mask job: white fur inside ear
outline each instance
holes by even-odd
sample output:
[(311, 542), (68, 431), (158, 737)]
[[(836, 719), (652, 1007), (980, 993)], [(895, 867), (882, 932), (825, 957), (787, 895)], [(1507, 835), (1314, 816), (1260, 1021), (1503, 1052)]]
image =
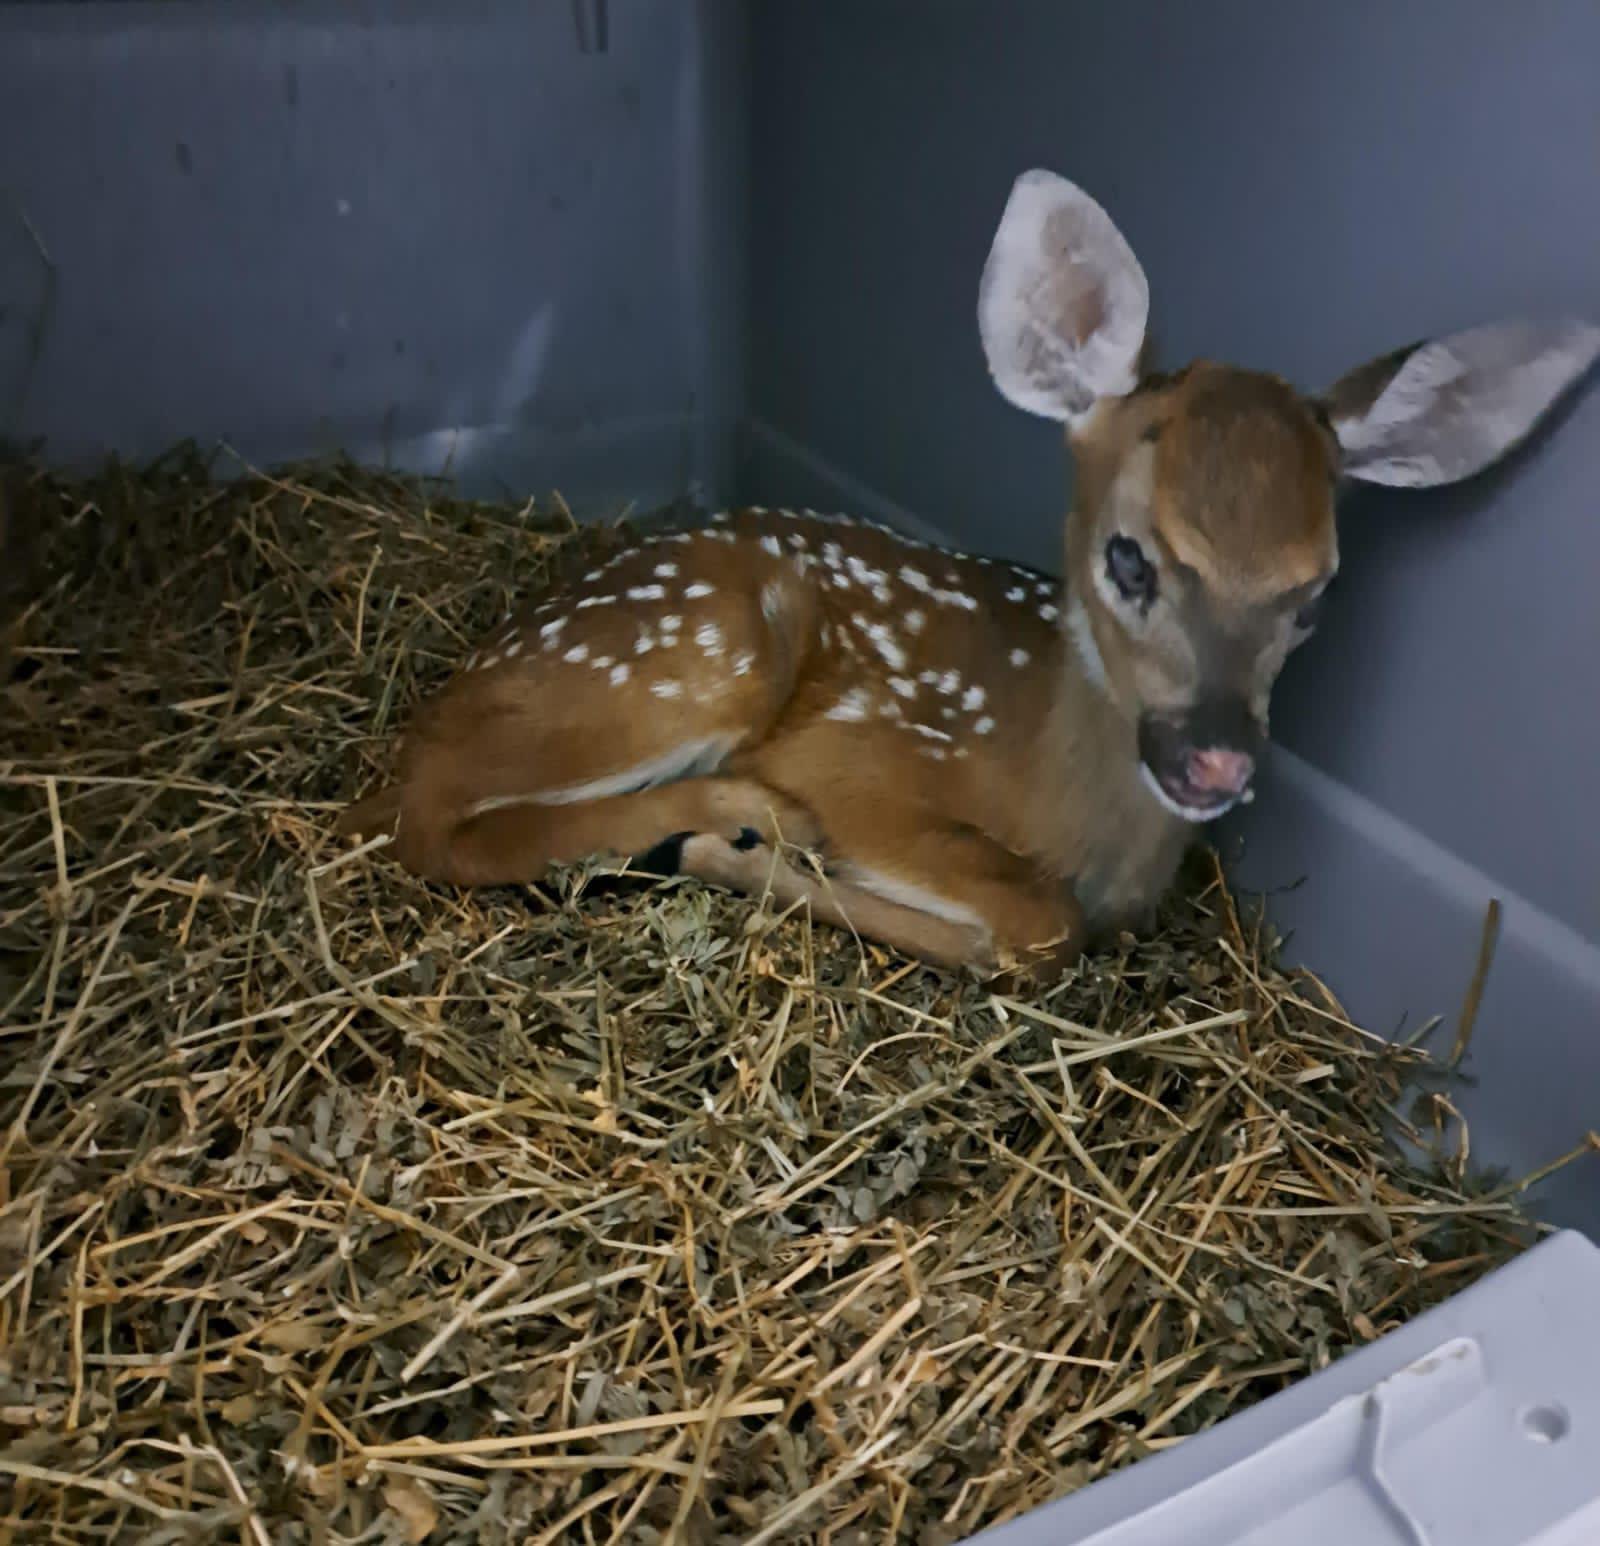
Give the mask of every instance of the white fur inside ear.
[(1102, 207), (1072, 183), (1048, 171), (1033, 170), (1017, 178), (999, 224), (979, 286), (979, 328), (989, 369), (1001, 394), (1022, 410), (1075, 425), (1083, 421), (1100, 397), (1125, 394), (1134, 387), (1149, 314), (1148, 282), (1130, 247)]
[(1600, 328), (1576, 321), (1511, 323), (1474, 329), (1426, 344), (1412, 354), (1364, 414), (1335, 419), (1334, 428), (1345, 454), (1344, 472), (1361, 481), (1401, 487), (1435, 486), (1466, 479), (1499, 459), (1521, 442), (1568, 388), (1579, 380), (1600, 355)]

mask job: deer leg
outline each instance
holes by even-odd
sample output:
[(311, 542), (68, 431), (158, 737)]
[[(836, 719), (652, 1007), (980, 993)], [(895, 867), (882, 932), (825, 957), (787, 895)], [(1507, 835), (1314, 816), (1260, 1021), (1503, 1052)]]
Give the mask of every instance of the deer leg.
[(683, 833), (717, 833), (733, 839), (748, 831), (761, 843), (794, 842), (805, 846), (819, 841), (819, 828), (800, 805), (749, 779), (707, 777), (688, 779), (632, 793), (584, 801), (552, 804), (517, 798), (480, 804), (444, 827), (431, 823), (420, 831), (406, 832), (411, 811), (402, 809), (396, 841), (401, 863), (428, 878), (463, 885), (512, 884), (534, 880), (552, 864), (573, 862), (596, 855), (638, 856)]
[(741, 849), (714, 835), (696, 836), (684, 841), (678, 866), (683, 872), (745, 894), (769, 893), (781, 908), (803, 902), (816, 920), (853, 931), (914, 958), (947, 967), (973, 967), (990, 976), (1004, 976), (1018, 985), (1046, 983), (1076, 961), (1084, 948), (1081, 910), (1067, 885), (1040, 877), (1032, 866), (976, 833), (929, 833), (894, 854), (891, 868), (869, 866), (853, 856), (822, 877), (806, 874), (770, 848)]
[[(865, 917), (865, 897), (965, 930), (971, 941), (962, 958), (985, 973), (1017, 973), (1041, 982), (1065, 969), (1084, 952), (1084, 914), (1070, 882), (998, 842), (979, 827), (952, 818), (938, 803), (938, 779), (920, 783), (915, 776), (893, 783), (880, 772), (905, 756), (902, 733), (863, 731), (854, 756), (843, 760), (818, 720), (793, 734), (777, 734), (733, 759), (730, 770), (781, 790), (803, 790), (805, 803), (825, 832), (828, 876), (853, 919)], [(882, 941), (925, 954), (894, 937)], [(873, 932), (866, 922), (855, 923), (862, 933)]]
[(976, 829), (930, 822), (890, 843), (885, 834), (846, 820), (839, 831), (829, 828), (838, 877), (858, 890), (911, 905), (941, 917), (968, 921), (977, 931), (984, 947), (974, 964), (989, 973), (1047, 982), (1082, 955), (1086, 938), (1083, 913), (1069, 883), (1040, 870), (1032, 861), (1007, 849)]
[(1042, 983), (1056, 976), (1080, 956), (1085, 946), (1084, 916), (1071, 885), (970, 827), (920, 818), (888, 828), (861, 807), (817, 812), (828, 831), (831, 879), (848, 887), (853, 897), (865, 895), (965, 929), (976, 945), (968, 951), (967, 962), (988, 974), (1016, 975)]
[(814, 920), (858, 934), (915, 959), (950, 968), (960, 968), (983, 960), (984, 942), (982, 929), (888, 900), (854, 886), (805, 873), (773, 847), (740, 847), (718, 836), (703, 833), (691, 836), (683, 842), (677, 866), (681, 872), (744, 895), (769, 896), (780, 910), (804, 903)]

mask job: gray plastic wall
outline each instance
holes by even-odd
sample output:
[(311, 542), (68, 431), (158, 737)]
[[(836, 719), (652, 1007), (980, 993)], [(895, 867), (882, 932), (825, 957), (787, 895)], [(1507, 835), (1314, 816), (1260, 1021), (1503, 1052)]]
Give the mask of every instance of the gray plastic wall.
[[(262, 460), (333, 450), (458, 475), (475, 488), (558, 488), (593, 501), (666, 499), (687, 489), (723, 487), (743, 385), (746, 30), (737, 0), (265, 0), (0, 4), (0, 435), (47, 435), (53, 456), (148, 455), (190, 435)], [(49, 300), (36, 359), (30, 361), (41, 302)]]
[[(1089, 187), (1123, 226), (1149, 273), (1165, 363), (1204, 354), (1272, 368), (1311, 386), (1413, 337), (1529, 310), (1600, 316), (1600, 9), (1589, 0), (1345, 0), (1344, 5), (989, 0), (233, 0), (0, 3), (0, 436), (43, 437), (55, 458), (154, 453), (178, 437), (223, 438), (255, 461), (330, 449), (461, 476), (474, 488), (563, 493), (592, 507), (689, 495), (853, 507), (1055, 569), (1071, 476), (1057, 432), (1005, 405), (985, 376), (974, 325), (977, 275), (1012, 178), (1027, 165), (1049, 165)], [(1391, 1031), (1460, 1009), (1489, 897), (1504, 902), (1504, 922), (1468, 1065), (1474, 1152), (1520, 1170), (1548, 1161), (1600, 1123), (1600, 610), (1600, 387), (1592, 387), (1511, 464), (1460, 490), (1353, 498), (1344, 516), (1344, 571), (1323, 632), (1292, 662), (1277, 700), (1275, 765), (1247, 819), (1224, 833), (1241, 883), (1268, 889), (1293, 946), (1368, 1024)], [(1551, 1217), (1600, 1233), (1600, 1175), (1575, 1166), (1540, 1193)]]

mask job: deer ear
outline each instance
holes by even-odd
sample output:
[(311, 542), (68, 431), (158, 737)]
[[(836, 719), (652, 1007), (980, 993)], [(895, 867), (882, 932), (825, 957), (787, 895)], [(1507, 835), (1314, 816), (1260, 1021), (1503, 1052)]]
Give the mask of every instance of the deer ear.
[(1342, 377), (1321, 399), (1341, 446), (1344, 474), (1360, 481), (1402, 487), (1426, 487), (1452, 483), (1472, 476), (1513, 450), (1600, 356), (1600, 328), (1573, 319), (1550, 322), (1521, 321), (1487, 326), (1412, 345), (1368, 363)]
[(1045, 170), (1032, 170), (1017, 178), (1004, 210), (980, 282), (978, 306), (980, 333), (988, 367), (1000, 392), (1018, 408), (1078, 427), (1102, 396), (1125, 394), (1134, 387), (1148, 320), (1148, 281), (1128, 244), (1101, 206), (1069, 181)]

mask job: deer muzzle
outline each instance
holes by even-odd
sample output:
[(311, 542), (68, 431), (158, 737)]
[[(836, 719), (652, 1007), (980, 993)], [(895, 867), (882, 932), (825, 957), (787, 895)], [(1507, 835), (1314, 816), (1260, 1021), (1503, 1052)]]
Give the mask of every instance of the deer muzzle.
[(1138, 724), (1138, 748), (1144, 780), (1161, 803), (1174, 814), (1194, 823), (1215, 820), (1247, 796), (1266, 737), (1243, 699), (1223, 698), (1204, 701), (1178, 714), (1144, 714)]

